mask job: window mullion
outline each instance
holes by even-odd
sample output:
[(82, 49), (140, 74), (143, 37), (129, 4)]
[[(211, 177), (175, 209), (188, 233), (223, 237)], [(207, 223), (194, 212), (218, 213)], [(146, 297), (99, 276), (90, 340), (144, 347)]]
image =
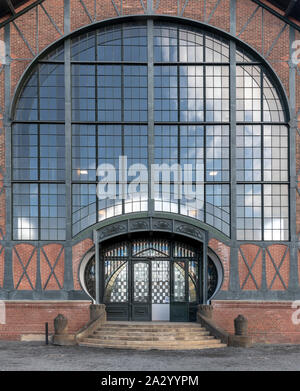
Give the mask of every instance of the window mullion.
[(148, 63), (148, 82), (147, 86), (148, 90), (148, 209), (150, 217), (154, 211), (154, 201), (151, 196), (151, 185), (152, 181), (151, 174), (152, 176), (151, 169), (152, 165), (154, 162), (154, 53), (153, 49), (154, 41), (154, 33), (153, 20), (149, 19), (147, 22)]
[(72, 240), (72, 155), (71, 151), (72, 145), (72, 136), (71, 113), (71, 63), (70, 59), (71, 55), (70, 46), (70, 41), (69, 39), (65, 41), (65, 73), (64, 77), (65, 81), (65, 172), (66, 194), (65, 193), (66, 201), (66, 240)]
[(229, 70), (230, 74), (229, 78), (230, 92), (230, 210), (231, 232), (231, 238), (234, 242), (236, 239), (236, 231), (237, 227), (236, 216), (236, 211), (237, 207), (236, 202), (236, 161), (236, 45), (234, 41), (230, 41), (230, 68)]

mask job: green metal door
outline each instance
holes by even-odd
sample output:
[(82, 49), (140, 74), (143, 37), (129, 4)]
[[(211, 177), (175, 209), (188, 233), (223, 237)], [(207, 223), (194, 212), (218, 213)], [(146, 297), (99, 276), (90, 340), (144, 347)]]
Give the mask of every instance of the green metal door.
[(186, 262), (182, 261), (171, 261), (171, 297), (170, 316), (170, 320), (176, 322), (184, 322), (188, 321), (189, 307), (188, 297), (187, 293), (188, 289), (187, 284), (187, 278)]
[(151, 262), (145, 261), (132, 261), (132, 274), (131, 272), (132, 280), (132, 289), (131, 312), (131, 321), (151, 321)]

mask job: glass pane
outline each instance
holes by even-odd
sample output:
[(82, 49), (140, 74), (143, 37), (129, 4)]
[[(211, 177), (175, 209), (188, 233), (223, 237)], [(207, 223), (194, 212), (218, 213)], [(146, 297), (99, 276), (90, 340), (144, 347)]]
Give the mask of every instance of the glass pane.
[(181, 27), (179, 30), (179, 57), (181, 62), (203, 62), (203, 42), (204, 40), (203, 33), (199, 32), (200, 31), (194, 32), (191, 28), (187, 28)]
[(52, 51), (46, 56), (43, 59), (43, 60), (48, 61), (64, 61), (64, 45), (60, 45), (59, 47)]
[(147, 71), (147, 66), (134, 66), (124, 65), (123, 68), (124, 102), (124, 121), (133, 122), (131, 121), (142, 122), (147, 121), (148, 117), (147, 107), (148, 97), (147, 86), (148, 82)]
[(167, 26), (155, 26), (154, 33), (154, 58), (155, 62), (176, 62), (178, 59), (178, 44), (177, 35), (178, 37), (177, 27), (174, 25)]
[(146, 26), (135, 26), (123, 25), (123, 61), (143, 62), (147, 61), (147, 30)]
[(210, 33), (205, 33), (205, 58), (206, 62), (229, 62), (229, 42), (221, 37)]
[(104, 301), (108, 303), (117, 302), (128, 302), (128, 265), (127, 261), (115, 261), (105, 260), (105, 288)]
[(261, 222), (262, 214), (261, 184), (248, 184), (244, 185), (240, 184), (241, 185), (237, 185), (237, 240), (262, 240), (262, 220)]
[(40, 187), (40, 240), (65, 240), (66, 234), (66, 208), (65, 189), (65, 185), (61, 184), (41, 184)]
[(54, 124), (41, 124), (39, 128), (40, 142), (40, 180), (65, 180), (65, 132), (64, 125)]
[(124, 257), (128, 256), (128, 245), (125, 243), (118, 243), (118, 244), (105, 248), (104, 255), (104, 257)]
[(182, 243), (176, 242), (174, 244), (174, 257), (179, 257), (186, 258), (195, 257), (195, 251), (192, 247)]
[(209, 300), (216, 290), (218, 282), (218, 275), (216, 267), (213, 261), (209, 258), (208, 259), (208, 282), (207, 280), (208, 286), (208, 298)]
[(96, 180), (96, 125), (73, 125), (72, 128), (72, 179), (75, 180), (85, 181)]
[(186, 287), (185, 278), (185, 263), (183, 262), (174, 262), (173, 273), (175, 274), (173, 275), (174, 281), (174, 294), (173, 298), (174, 302), (185, 302), (186, 300), (186, 296), (185, 291)]
[(12, 152), (13, 164), (13, 178), (16, 180), (38, 180), (38, 125), (34, 124), (14, 124), (12, 128), (12, 144), (13, 148)]
[(236, 135), (236, 142), (237, 148), (236, 153), (237, 181), (261, 181), (261, 166), (262, 148), (261, 125), (247, 125), (241, 126), (237, 126)]
[(206, 114), (206, 121), (227, 122), (230, 120), (229, 113), (229, 66), (205, 66), (205, 91), (206, 97), (205, 101), (206, 109), (205, 116)]
[(39, 119), (38, 106), (38, 67), (31, 77), (30, 77), (21, 93), (18, 101), (17, 106), (15, 117), (16, 120), (22, 120), (33, 121)]
[(245, 52), (245, 50), (241, 48), (237, 48), (236, 51), (236, 62), (247, 63), (255, 62), (255, 60), (250, 54)]
[(155, 121), (163, 122), (174, 121), (178, 121), (178, 85), (177, 66), (155, 66), (154, 73), (154, 115)]
[(167, 304), (170, 302), (169, 281), (169, 261), (152, 261), (152, 304)]
[(149, 301), (149, 264), (140, 262), (142, 263), (134, 263), (133, 268), (133, 287), (134, 285), (133, 300), (134, 302), (145, 303)]
[(97, 67), (97, 95), (98, 99), (97, 101), (98, 119), (101, 121), (122, 121), (122, 69), (123, 69), (121, 65), (102, 65)]
[[(203, 67), (201, 66), (179, 66), (180, 80), (180, 121), (185, 122), (200, 122), (204, 120), (204, 92)], [(223, 87), (225, 88), (225, 82)]]
[(84, 229), (96, 223), (96, 184), (72, 184), (72, 217), (73, 235), (75, 235)]
[(212, 182), (229, 181), (230, 175), (230, 169), (229, 165), (230, 157), (230, 143), (229, 126), (223, 125), (217, 125), (215, 126), (207, 126), (206, 129), (206, 181)]
[(263, 130), (263, 135), (264, 139), (263, 143), (264, 169), (264, 181), (283, 182), (288, 180), (288, 129), (286, 126), (274, 125), (264, 125)]
[(39, 119), (47, 121), (55, 121), (53, 120), (64, 121), (65, 119), (65, 99), (64, 76), (64, 64), (39, 64), (39, 113), (40, 111)]
[(188, 273), (189, 277), (189, 302), (196, 302), (197, 300), (197, 295), (198, 275), (198, 262), (194, 260), (193, 261), (189, 261), (189, 269)]
[(169, 256), (170, 252), (169, 246), (169, 242), (165, 240), (161, 240), (159, 239), (150, 241), (146, 239), (144, 240), (137, 240), (132, 242), (132, 254), (133, 256), (142, 257), (160, 257)]
[(284, 122), (285, 119), (283, 107), (280, 100), (276, 87), (272, 83), (270, 79), (264, 74), (263, 77), (263, 120), (267, 122)]
[(72, 76), (72, 121), (95, 121), (96, 119), (95, 115), (96, 103), (96, 67), (93, 65), (75, 65), (73, 64), (71, 68)]
[(259, 66), (252, 66), (237, 66), (236, 71), (236, 115), (237, 121), (247, 121), (256, 122), (261, 121), (261, 70)]
[(14, 232), (13, 236), (14, 240), (38, 240), (38, 208), (39, 210), (38, 201), (38, 184), (30, 184), (25, 183), (21, 184), (13, 184), (13, 228)]
[(229, 237), (230, 233), (230, 206), (229, 185), (216, 184), (216, 185), (205, 185), (206, 199), (206, 223), (210, 225), (219, 230)]
[(289, 225), (288, 221), (289, 211), (289, 198), (288, 185), (273, 184), (263, 185), (264, 196), (264, 240), (276, 240), (280, 241), (289, 239)]
[(84, 279), (87, 291), (94, 299), (95, 297), (95, 258), (93, 257), (88, 263), (85, 270), (84, 275)]
[(83, 34), (76, 37), (71, 40), (71, 60), (74, 61), (95, 61), (95, 55), (96, 51), (95, 49), (96, 43), (96, 39), (95, 32), (88, 32), (90, 33)]

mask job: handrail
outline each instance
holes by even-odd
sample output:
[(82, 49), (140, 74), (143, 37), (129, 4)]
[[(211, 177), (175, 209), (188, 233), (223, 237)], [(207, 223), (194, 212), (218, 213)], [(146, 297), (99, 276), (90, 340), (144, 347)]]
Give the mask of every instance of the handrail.
[(77, 343), (81, 341), (84, 338), (90, 335), (98, 328), (107, 321), (105, 306), (103, 304), (103, 308), (100, 313), (100, 314), (96, 319), (92, 319), (85, 325), (79, 330), (75, 333), (75, 339)]
[(206, 328), (213, 336), (221, 340), (221, 342), (228, 345), (229, 340), (229, 336), (230, 334), (220, 327), (211, 319), (203, 315), (198, 311), (197, 316), (197, 322), (201, 324), (201, 326)]

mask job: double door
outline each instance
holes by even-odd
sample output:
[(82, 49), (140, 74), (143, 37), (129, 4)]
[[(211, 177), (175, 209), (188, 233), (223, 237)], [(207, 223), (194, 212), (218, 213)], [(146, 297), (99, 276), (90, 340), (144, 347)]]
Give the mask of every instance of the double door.
[(135, 321), (184, 321), (195, 320), (197, 289), (197, 275), (192, 276), (190, 272), (190, 266), (188, 261), (179, 261), (155, 259), (156, 260), (135, 260), (131, 262), (131, 266), (129, 282), (130, 287), (129, 298), (129, 319)]

